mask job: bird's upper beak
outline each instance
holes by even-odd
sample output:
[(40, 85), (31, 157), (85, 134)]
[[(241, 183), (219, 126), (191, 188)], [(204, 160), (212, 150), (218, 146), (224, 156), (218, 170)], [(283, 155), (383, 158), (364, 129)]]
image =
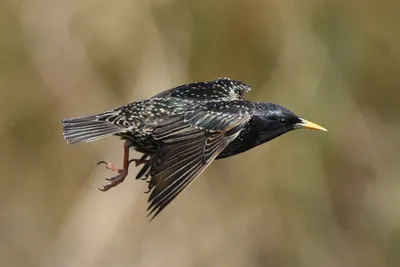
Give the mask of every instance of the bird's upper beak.
[(295, 124), (295, 128), (303, 128), (316, 130), (327, 131), (327, 129), (315, 123), (308, 121), (304, 119), (300, 118), (300, 122)]

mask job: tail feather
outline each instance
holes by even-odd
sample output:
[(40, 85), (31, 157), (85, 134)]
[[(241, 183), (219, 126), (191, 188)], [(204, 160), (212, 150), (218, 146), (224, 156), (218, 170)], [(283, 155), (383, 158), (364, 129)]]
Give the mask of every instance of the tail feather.
[(63, 126), (63, 133), (65, 140), (66, 138), (67, 143), (72, 144), (82, 142), (88, 142), (96, 140), (115, 134), (122, 132), (127, 129), (112, 123), (106, 119), (110, 117), (116, 115), (114, 111), (113, 113), (107, 113), (96, 115), (89, 116), (85, 117), (71, 118), (62, 119), (61, 122)]

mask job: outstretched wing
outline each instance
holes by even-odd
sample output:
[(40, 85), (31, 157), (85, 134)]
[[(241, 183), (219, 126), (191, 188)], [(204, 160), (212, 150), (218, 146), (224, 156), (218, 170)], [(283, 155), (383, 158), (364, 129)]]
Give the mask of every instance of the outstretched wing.
[(225, 101), (242, 100), (245, 93), (249, 92), (251, 90), (250, 86), (240, 81), (234, 80), (227, 78), (220, 78), (215, 80), (207, 82), (199, 82), (182, 85), (162, 92), (152, 97), (155, 98), (173, 97), (185, 99), (204, 100), (212, 101), (214, 100), (221, 101)]
[(241, 112), (229, 112), (223, 104), (218, 112), (205, 109), (183, 115), (175, 116), (169, 118), (161, 122), (153, 132), (153, 137), (161, 142), (158, 150), (152, 158), (150, 172), (151, 178), (149, 186), (151, 193), (149, 197), (149, 215), (154, 213), (153, 218), (159, 214), (165, 207), (197, 177), (198, 177), (217, 156), (231, 141), (235, 139), (251, 117), (248, 106), (241, 106)]

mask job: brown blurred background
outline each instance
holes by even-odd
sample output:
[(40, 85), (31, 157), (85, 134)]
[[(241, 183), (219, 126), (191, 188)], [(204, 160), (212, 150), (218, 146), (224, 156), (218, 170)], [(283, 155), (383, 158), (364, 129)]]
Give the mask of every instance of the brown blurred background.
[[(400, 266), (400, 107), (400, 1), (392, 1), (202, 0), (0, 0), (0, 266), (76, 267), (129, 266), (230, 266), (317, 267), (350, 266)], [(248, 100), (278, 102), (304, 117), (328, 128), (329, 132), (296, 131), (241, 155), (216, 162), (187, 190), (155, 220), (149, 223), (145, 217), (147, 204), (146, 183), (133, 179), (137, 170), (133, 170), (125, 183), (104, 194), (97, 190), (111, 172), (95, 165), (101, 159), (121, 164), (123, 143), (114, 137), (88, 144), (67, 145), (62, 136), (60, 118), (88, 115), (151, 96), (165, 89), (193, 81), (209, 80), (224, 76), (245, 81), (253, 87)]]

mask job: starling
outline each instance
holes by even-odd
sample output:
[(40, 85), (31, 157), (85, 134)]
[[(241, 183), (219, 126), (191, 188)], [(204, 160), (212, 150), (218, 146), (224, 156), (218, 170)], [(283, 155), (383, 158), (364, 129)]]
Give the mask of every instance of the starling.
[[(118, 108), (95, 115), (76, 118), (69, 118), (61, 120), (64, 137), (69, 144), (92, 141), (113, 135), (117, 136), (124, 140), (124, 154), (122, 170), (111, 163), (104, 161), (98, 163), (115, 172), (117, 176), (106, 178), (108, 182), (99, 190), (106, 191), (123, 182), (128, 173), (130, 163), (135, 162), (136, 166), (144, 165), (135, 178), (139, 179), (148, 180), (149, 203), (148, 210), (150, 215), (156, 216), (181, 192), (197, 177), (204, 171), (213, 160), (229, 157), (241, 153), (275, 138), (292, 130), (304, 128), (326, 131), (325, 128), (301, 118), (286, 108), (277, 104), (247, 101), (242, 97), (252, 88), (243, 82), (226, 78), (222, 78), (211, 81), (191, 83), (173, 88), (162, 92), (149, 99), (134, 102)], [(144, 155), (139, 159), (129, 159), (129, 153), (130, 147)]]

